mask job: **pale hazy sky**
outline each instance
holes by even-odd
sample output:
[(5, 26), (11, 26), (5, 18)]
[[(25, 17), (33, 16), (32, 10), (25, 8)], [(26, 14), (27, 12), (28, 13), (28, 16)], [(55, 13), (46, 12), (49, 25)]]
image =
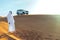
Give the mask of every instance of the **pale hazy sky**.
[(35, 5), (36, 0), (0, 0), (0, 16), (6, 16), (10, 10), (12, 11), (15, 16), (17, 10), (20, 9), (24, 9), (30, 11), (30, 10), (33, 6), (34, 5)]
[(60, 15), (60, 0), (38, 0), (38, 2), (37, 2), (32, 10), (33, 10), (33, 14), (38, 14), (36, 13), (41, 14), (49, 14)]
[(16, 10), (19, 9), (25, 9), (29, 11), (29, 14), (60, 14), (60, 0), (0, 0), (0, 16), (6, 16), (8, 14), (9, 10), (12, 10), (14, 16), (16, 14)]

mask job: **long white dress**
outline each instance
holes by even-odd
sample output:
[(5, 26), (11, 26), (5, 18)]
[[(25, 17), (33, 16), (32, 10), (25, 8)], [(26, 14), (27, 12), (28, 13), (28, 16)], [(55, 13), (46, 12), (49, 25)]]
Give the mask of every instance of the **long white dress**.
[(14, 25), (15, 22), (12, 14), (10, 12), (7, 16), (8, 23), (9, 27), (8, 25), (8, 31), (10, 32), (14, 32), (15, 30), (15, 23)]

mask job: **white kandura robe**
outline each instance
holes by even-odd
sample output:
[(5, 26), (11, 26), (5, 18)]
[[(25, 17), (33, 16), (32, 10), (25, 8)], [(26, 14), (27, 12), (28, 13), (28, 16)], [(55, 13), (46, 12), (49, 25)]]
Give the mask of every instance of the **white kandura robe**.
[(14, 25), (15, 22), (12, 14), (10, 12), (7, 16), (8, 23), (9, 27), (8, 25), (8, 31), (10, 32), (14, 32), (15, 30), (15, 23)]

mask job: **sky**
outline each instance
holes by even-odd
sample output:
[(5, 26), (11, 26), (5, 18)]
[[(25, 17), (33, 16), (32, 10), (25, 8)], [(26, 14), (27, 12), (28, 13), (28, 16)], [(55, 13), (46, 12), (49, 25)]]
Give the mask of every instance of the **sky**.
[(0, 16), (6, 16), (9, 12), (11, 10), (15, 16), (17, 10), (20, 9), (24, 9), (30, 11), (30, 10), (32, 7), (32, 5), (34, 5), (36, 1), (37, 0), (0, 0)]
[(0, 16), (7, 16), (7, 15), (11, 9), (12, 13), (13, 11), (13, 15), (16, 15), (16, 11), (19, 9), (24, 9), (29, 11), (29, 14), (54, 14), (58, 15), (56, 14), (60, 15), (60, 0), (0, 0)]

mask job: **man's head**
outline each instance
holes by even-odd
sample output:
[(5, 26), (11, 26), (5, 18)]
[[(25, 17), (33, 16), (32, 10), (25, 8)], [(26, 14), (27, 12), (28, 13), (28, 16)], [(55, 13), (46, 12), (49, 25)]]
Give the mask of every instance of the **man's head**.
[(10, 11), (8, 12), (12, 14), (12, 11)]

